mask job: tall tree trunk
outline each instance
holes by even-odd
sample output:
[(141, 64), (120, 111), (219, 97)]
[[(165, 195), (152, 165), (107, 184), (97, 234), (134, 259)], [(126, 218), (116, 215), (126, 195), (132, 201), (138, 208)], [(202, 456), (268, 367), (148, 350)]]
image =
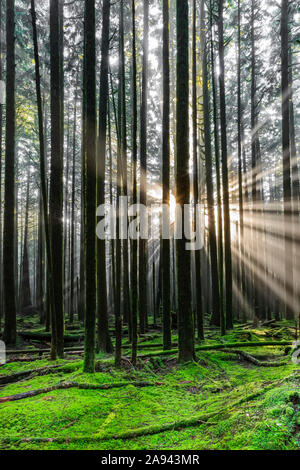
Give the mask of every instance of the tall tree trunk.
[(85, 192), (86, 196), (85, 202), (86, 210), (85, 244), (86, 262), (86, 295), (85, 304), (86, 308), (85, 329), (85, 337), (84, 372), (94, 372), (95, 358), (95, 337), (96, 315), (96, 238), (95, 234), (96, 224), (96, 55), (95, 32), (95, 0), (86, 0), (85, 5), (85, 72), (86, 94), (86, 188)]
[(121, 265), (121, 248), (120, 225), (120, 199), (122, 192), (122, 178), (123, 174), (122, 149), (122, 138), (121, 134), (122, 120), (122, 33), (122, 13), (123, 3), (120, 4), (119, 21), (119, 58), (118, 81), (118, 116), (117, 116), (116, 110), (114, 105), (115, 115), (115, 119), (117, 135), (117, 185), (116, 196), (117, 200), (116, 205), (116, 280), (115, 325), (116, 342), (115, 353), (115, 367), (121, 367), (122, 340), (122, 328), (121, 305), (121, 292), (122, 288)]
[(83, 56), (82, 87), (83, 87), (82, 94), (82, 137), (81, 160), (81, 218), (80, 241), (80, 292), (78, 310), (78, 315), (81, 322), (85, 321), (85, 298), (86, 294), (85, 271), (86, 260), (85, 253), (85, 231), (86, 209), (85, 203), (86, 197), (86, 71), (85, 73), (86, 65), (86, 56), (85, 52), (86, 44), (86, 38), (85, 29), (84, 27), (83, 48), (84, 53)]
[[(137, 205), (137, 79), (136, 42), (135, 15), (135, 0), (132, 0), (132, 96), (132, 107), (133, 105), (132, 114), (132, 164), (133, 168), (132, 171), (133, 175), (132, 192), (132, 203)], [(137, 273), (137, 239), (132, 239), (132, 265), (131, 278), (132, 300), (132, 362), (135, 366), (137, 357), (137, 320), (138, 298)]]
[(220, 318), (220, 303), (219, 288), (218, 267), (217, 250), (216, 229), (215, 224), (214, 199), (212, 165), (211, 137), (210, 120), (210, 104), (208, 86), (207, 55), (207, 47), (205, 35), (204, 0), (202, 0), (202, 7), (201, 9), (203, 17), (201, 22), (203, 53), (202, 65), (203, 81), (203, 101), (204, 123), (205, 162), (207, 195), (208, 221), (209, 240), (210, 250), (210, 262), (213, 295), (212, 298), (212, 313), (215, 318)]
[(29, 197), (30, 177), (30, 173), (28, 170), (27, 175), (27, 185), (26, 196), (25, 217), (24, 236), (24, 240), (22, 260), (22, 266), (20, 284), (21, 282), (20, 297), (20, 306), (21, 312), (28, 307), (32, 305), (31, 295), (30, 280), (29, 260), (28, 253), (28, 233), (29, 211)]
[(75, 270), (75, 186), (76, 164), (76, 149), (77, 109), (77, 95), (78, 77), (78, 73), (77, 73), (75, 89), (74, 106), (73, 138), (72, 147), (73, 154), (72, 163), (72, 184), (71, 207), (71, 216), (70, 220), (71, 226), (71, 235), (70, 258), (70, 317), (70, 321), (72, 324), (74, 317), (74, 310), (76, 309), (75, 294), (75, 285), (76, 281)]
[(244, 218), (243, 195), (243, 183), (242, 160), (242, 102), (241, 79), (241, 4), (240, 0), (238, 0), (238, 62), (237, 66), (238, 70), (238, 84), (237, 82), (238, 90), (237, 98), (238, 112), (238, 180), (239, 208), (239, 218), (240, 222), (239, 231), (240, 237), (241, 269), (241, 294), (242, 304), (241, 302), (242, 314), (243, 320), (245, 320), (245, 307), (244, 303), (245, 299), (245, 269), (244, 258), (245, 254), (244, 249)]
[[(97, 173), (98, 183), (97, 192), (98, 206), (105, 203), (105, 178), (106, 144), (107, 117), (108, 103), (108, 72), (109, 50), (110, 14), (110, 0), (103, 0), (103, 7), (102, 33), (101, 56), (100, 85), (99, 112), (99, 130), (98, 153), (97, 163), (98, 165)], [(108, 316), (107, 307), (107, 290), (106, 267), (106, 253), (105, 240), (97, 239), (97, 301), (98, 323), (98, 344), (101, 350), (107, 352), (112, 352), (113, 349), (109, 334)]]
[[(111, 125), (110, 102), (108, 99), (108, 136), (109, 158), (109, 189), (110, 203), (112, 208), (113, 202), (113, 169), (112, 148)], [(115, 300), (116, 294), (115, 289), (116, 285), (115, 278), (116, 280), (115, 271), (115, 241), (113, 237), (111, 237), (111, 295), (111, 312), (115, 307)]]
[[(18, 198), (20, 182), (18, 177), (19, 173), (19, 164), (17, 148), (18, 148), (17, 142), (15, 142), (15, 173), (16, 177), (15, 188), (15, 214), (14, 218), (15, 228), (15, 248), (14, 246), (15, 252), (15, 287), (17, 312), (19, 308), (19, 280), (20, 282), (19, 275), (19, 267), (22, 263), (19, 263), (19, 244), (18, 242), (19, 238), (18, 234), (19, 224), (19, 202)], [(21, 237), (22, 240), (22, 234)], [(20, 259), (21, 261), (21, 256)]]
[[(170, 76), (169, 53), (169, 0), (163, 0), (163, 104), (162, 145), (162, 174), (163, 196), (163, 204), (167, 206), (167, 210), (163, 209), (163, 219), (169, 229), (170, 221), (170, 216), (169, 212), (170, 204), (170, 121)], [(166, 351), (171, 348), (171, 323), (170, 300), (170, 245), (169, 238), (162, 239), (162, 248), (163, 294), (163, 346)]]
[(293, 283), (293, 245), (292, 241), (293, 237), (290, 229), (292, 219), (291, 166), (290, 143), (290, 125), (289, 102), (290, 95), (289, 90), (288, 52), (288, 43), (289, 39), (288, 30), (288, 0), (282, 0), (281, 9), (281, 78), (282, 100), (282, 142), (283, 164), (283, 186), (284, 208), (284, 239), (285, 261), (284, 276), (285, 298), (286, 319), (294, 319), (294, 313), (292, 304), (294, 300)]
[(63, 195), (64, 201), (64, 206), (63, 210), (64, 216), (64, 238), (63, 243), (64, 257), (63, 261), (64, 283), (64, 305), (65, 311), (69, 313), (69, 290), (70, 274), (69, 270), (68, 255), (70, 256), (70, 253), (68, 253), (68, 237), (70, 230), (69, 215), (70, 211), (69, 196), (69, 181), (70, 165), (69, 152), (69, 148), (70, 120), (70, 106), (68, 103), (67, 110), (67, 145), (65, 163), (66, 168), (65, 171), (65, 181), (66, 181)]
[[(141, 101), (140, 120), (140, 200), (140, 204), (147, 206), (147, 108), (148, 86), (148, 45), (149, 13), (149, 0), (144, 0), (144, 14), (143, 37), (143, 58), (142, 81)], [(147, 240), (140, 238), (139, 243), (139, 305), (140, 327), (140, 334), (145, 332), (147, 313), (147, 273), (148, 269), (147, 264)]]
[(44, 285), (45, 265), (45, 261), (44, 257), (45, 251), (45, 243), (43, 219), (43, 207), (41, 190), (40, 188), (39, 195), (39, 203), (38, 226), (38, 244), (37, 251), (38, 249), (37, 264), (37, 292), (36, 305), (40, 313), (40, 323), (43, 324), (45, 323), (44, 294)]
[(35, 1), (31, 0), (31, 10), (33, 33), (35, 68), (36, 90), (37, 100), (39, 131), (40, 159), (40, 182), (41, 188), (42, 210), (44, 226), (46, 247), (47, 265), (47, 301), (46, 324), (46, 329), (48, 332), (50, 316), (49, 313), (50, 308), (52, 312), (52, 325), (51, 348), (51, 359), (56, 359), (56, 319), (54, 297), (54, 291), (53, 274), (50, 233), (48, 210), (48, 192), (46, 172), (46, 163), (45, 144), (46, 140), (44, 137), (43, 116), (41, 92), (39, 57), (36, 22)]
[(210, 38), (211, 46), (211, 78), (212, 82), (213, 104), (214, 139), (215, 155), (216, 175), (217, 197), (218, 230), (218, 259), (219, 281), (220, 303), (220, 318), (215, 318), (211, 317), (211, 324), (214, 324), (221, 327), (221, 335), (225, 334), (224, 302), (223, 295), (223, 275), (224, 271), (223, 262), (223, 225), (222, 208), (221, 185), (220, 162), (219, 128), (218, 123), (217, 100), (217, 89), (215, 67), (214, 42), (213, 39), (213, 12), (212, 1), (210, 0), (210, 26), (211, 34)]
[[(51, 0), (50, 5), (50, 34), (51, 72), (51, 167), (49, 208), (50, 218), (51, 244), (54, 298), (55, 306), (57, 345), (57, 353), (59, 357), (63, 357), (63, 351), (64, 343), (63, 339), (64, 327), (63, 296), (63, 161), (61, 151), (61, 95), (59, 45), (59, 4), (58, 0)], [(52, 311), (52, 321), (54, 316)]]
[[(121, 43), (121, 86), (121, 123), (120, 127), (121, 149), (122, 166), (123, 188), (123, 196), (128, 198), (127, 171), (127, 140), (126, 117), (126, 100), (125, 65), (124, 42), (124, 2), (121, 0), (120, 6), (121, 20), (121, 33), (120, 37)], [(128, 240), (126, 237), (123, 241), (123, 272), (124, 292), (123, 301), (124, 313), (123, 311), (124, 321), (128, 323), (129, 340), (131, 337), (131, 324), (130, 301), (129, 276), (129, 265), (128, 244)], [(128, 216), (126, 212), (126, 222), (128, 225)]]
[(258, 207), (259, 205), (259, 191), (257, 177), (259, 171), (258, 166), (258, 157), (257, 153), (258, 147), (258, 131), (257, 127), (258, 123), (257, 112), (257, 98), (256, 75), (256, 57), (255, 34), (255, 0), (251, 0), (251, 148), (252, 170), (251, 186), (252, 190), (252, 222), (251, 226), (252, 240), (252, 266), (253, 288), (253, 299), (254, 317), (260, 318), (261, 314), (259, 306), (258, 279), (256, 273), (258, 262), (258, 223), (257, 219), (259, 211)]
[(290, 103), (289, 107), (290, 123), (290, 138), (291, 154), (292, 176), (292, 185), (293, 203), (293, 207), (294, 217), (297, 217), (299, 215), (300, 205), (300, 200), (299, 202), (300, 195), (299, 172), (297, 157), (297, 155), (295, 129), (294, 105), (293, 96), (293, 74), (292, 53), (291, 46), (289, 46), (289, 83)]
[[(2, 221), (2, 210), (3, 206), (2, 201), (2, 149), (3, 127), (3, 111), (2, 107), (3, 105), (0, 101), (0, 332), (2, 328), (3, 303), (3, 270), (2, 272), (3, 264), (3, 235), (2, 228), (3, 230)], [(0, 33), (0, 77), (0, 81), (2, 81), (2, 53), (1, 55), (2, 47), (2, 34)], [(2, 31), (2, 1), (0, 1), (0, 32)]]
[(222, 156), (222, 168), (223, 190), (223, 206), (224, 228), (225, 268), (226, 296), (226, 327), (230, 330), (233, 326), (232, 303), (232, 269), (231, 246), (230, 208), (229, 201), (229, 188), (228, 173), (227, 150), (227, 135), (226, 112), (225, 89), (225, 77), (224, 54), (224, 37), (223, 14), (223, 8), (224, 0), (218, 0), (219, 14), (218, 24), (219, 38), (219, 61), (220, 71), (219, 76), (220, 98), (220, 110), (221, 132)]
[[(182, 227), (184, 227), (184, 205), (189, 204), (190, 200), (189, 161), (189, 115), (188, 111), (189, 105), (189, 25), (188, 4), (188, 0), (177, 0), (177, 57), (176, 78), (177, 84), (176, 137), (176, 199), (177, 203), (181, 208), (181, 217)], [(186, 237), (182, 235), (182, 238), (176, 241), (177, 264), (178, 300), (178, 333), (179, 361), (183, 362), (194, 359), (194, 337), (193, 318), (191, 308), (191, 276), (190, 278), (191, 265), (190, 252), (186, 250)]]
[(8, 344), (15, 344), (16, 340), (16, 323), (15, 260), (15, 216), (14, 212), (15, 208), (15, 4), (14, 0), (7, 0), (6, 9), (6, 43), (7, 47), (6, 70), (6, 132), (5, 155), (5, 188), (4, 211), (3, 261), (4, 306), (5, 315), (4, 336), (4, 341)]
[(289, 103), (290, 131), (290, 149), (291, 155), (292, 177), (292, 199), (293, 221), (294, 256), (295, 258), (294, 267), (296, 267), (294, 279), (295, 285), (295, 311), (299, 310), (300, 298), (299, 273), (300, 259), (300, 252), (299, 247), (300, 243), (299, 226), (300, 196), (299, 171), (297, 157), (296, 139), (295, 130), (294, 102), (293, 95), (293, 56), (291, 44), (289, 44), (289, 92), (290, 96)]
[[(197, 226), (197, 206), (199, 202), (198, 173), (198, 154), (197, 129), (198, 125), (197, 120), (197, 61), (196, 29), (197, 15), (196, 4), (196, 0), (193, 0), (193, 16), (192, 39), (192, 106), (193, 136), (193, 185), (194, 207), (194, 231)], [(200, 257), (200, 250), (195, 250), (195, 277), (196, 299), (196, 319), (198, 339), (203, 340), (204, 338), (203, 319), (202, 302), (201, 270)], [(203, 13), (204, 3), (202, 1), (201, 6), (201, 16)]]
[(60, 82), (60, 91), (61, 113), (61, 121), (60, 123), (61, 127), (60, 140), (62, 160), (64, 153), (64, 6), (65, 0), (59, 0), (59, 60), (60, 66), (59, 64)]

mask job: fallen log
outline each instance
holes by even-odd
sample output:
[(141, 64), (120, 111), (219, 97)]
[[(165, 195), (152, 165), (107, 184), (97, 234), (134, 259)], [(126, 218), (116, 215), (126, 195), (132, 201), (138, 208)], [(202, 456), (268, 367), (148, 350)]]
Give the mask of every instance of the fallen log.
[[(37, 339), (43, 341), (47, 340), (48, 341), (52, 340), (51, 339), (51, 334), (46, 332), (18, 332), (19, 336), (26, 340), (32, 340)], [(70, 342), (83, 341), (84, 339), (84, 334), (75, 335), (69, 334), (65, 335), (64, 336), (64, 341), (66, 342)]]
[(234, 328), (235, 330), (241, 328), (248, 327), (253, 325), (253, 322), (244, 322), (246, 323), (237, 324)]
[[(258, 342), (244, 342), (226, 343), (211, 345), (203, 345), (195, 347), (195, 351), (206, 351), (222, 349), (227, 348), (246, 347), (264, 347), (277, 346), (275, 347), (291, 345), (293, 341), (260, 341)], [(151, 352), (137, 356), (142, 359), (148, 357), (163, 356), (169, 356), (178, 353), (178, 349), (171, 349), (173, 350), (159, 351), (155, 352)]]
[(286, 362), (278, 361), (280, 362), (267, 362), (258, 360), (258, 359), (251, 355), (240, 350), (230, 349), (222, 349), (222, 352), (229, 353), (233, 353), (238, 355), (245, 359), (247, 361), (257, 366), (264, 367), (278, 367), (286, 365)]
[(86, 384), (74, 382), (70, 382), (66, 383), (62, 383), (48, 387), (25, 392), (18, 394), (0, 398), (0, 404), (6, 402), (19, 400), (36, 396), (41, 394), (45, 394), (53, 391), (74, 388), (86, 390), (104, 390), (116, 388), (121, 388), (127, 386), (132, 385), (136, 387), (159, 386), (164, 384), (157, 382), (123, 382), (103, 384)]
[(60, 365), (55, 365), (51, 366), (45, 366), (40, 368), (23, 371), (15, 373), (16, 374), (2, 375), (0, 377), (0, 385), (12, 383), (14, 383), (24, 378), (33, 374), (38, 375), (43, 375), (43, 372), (55, 369), (56, 370), (63, 367)]
[[(138, 350), (145, 349), (149, 349), (162, 348), (163, 346), (163, 344), (161, 343), (156, 343), (154, 344), (148, 344), (150, 345), (142, 344), (138, 345), (137, 348)], [(131, 344), (127, 344), (122, 346), (123, 349), (128, 349), (132, 347)], [(172, 347), (177, 347), (178, 345), (177, 343), (173, 343)]]
[[(30, 357), (23, 357), (19, 358), (15, 357), (11, 357), (11, 358), (7, 360), (5, 364), (0, 365), (0, 367), (5, 365), (6, 364), (15, 363), (19, 363), (26, 362), (26, 363), (38, 361), (38, 360), (49, 359), (51, 358), (50, 353), (49, 354), (43, 355), (42, 358)], [(68, 356), (67, 360), (70, 362), (76, 361), (76, 356), (72, 357), (72, 358), (68, 355), (72, 353), (70, 353), (66, 352), (66, 356)]]
[[(31, 355), (32, 354), (37, 354), (41, 355), (43, 354), (50, 353), (50, 348), (41, 348), (39, 349), (23, 349), (7, 350), (6, 353), (8, 355), (27, 354)], [(65, 352), (72, 351), (76, 351), (82, 349), (83, 351), (84, 347), (82, 346), (83, 347), (77, 346), (74, 346), (70, 347), (65, 347), (64, 350)]]
[[(39, 355), (48, 354), (51, 352), (51, 348), (42, 348), (36, 349), (38, 348), (34, 349), (20, 349), (8, 350), (6, 351), (6, 355), (16, 355), (21, 354), (32, 355), (36, 354)], [(145, 349), (149, 348), (162, 347), (162, 343), (156, 344), (145, 345), (142, 343), (155, 338), (147, 337), (142, 337), (138, 344), (138, 348)], [(64, 352), (79, 352), (84, 351), (84, 346), (70, 346), (64, 348)], [(131, 344), (127, 343), (129, 344), (124, 344), (123, 347), (125, 349), (131, 348)], [(173, 346), (177, 346), (176, 342)]]
[(271, 320), (263, 321), (261, 324), (261, 326), (266, 326), (271, 325), (277, 322), (277, 320), (273, 319)]

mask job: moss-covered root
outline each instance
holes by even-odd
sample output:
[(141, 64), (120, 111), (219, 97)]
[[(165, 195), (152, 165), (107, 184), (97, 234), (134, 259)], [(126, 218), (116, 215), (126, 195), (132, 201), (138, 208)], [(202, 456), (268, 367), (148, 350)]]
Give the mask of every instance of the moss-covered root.
[(96, 442), (113, 439), (116, 440), (122, 440), (133, 439), (137, 437), (162, 433), (164, 432), (183, 429), (200, 425), (218, 414), (217, 412), (212, 412), (214, 413), (203, 414), (190, 418), (170, 423), (166, 423), (161, 425), (155, 425), (147, 427), (143, 427), (122, 432), (118, 434), (96, 434), (92, 436), (86, 436), (70, 438), (69, 437), (49, 438), (7, 438), (0, 440), (0, 442), (6, 443), (29, 442), (54, 442), (58, 443), (83, 441), (86, 442)]
[(74, 388), (92, 390), (103, 390), (108, 389), (119, 388), (131, 385), (138, 387), (157, 386), (162, 385), (162, 383), (140, 382), (124, 382), (104, 384), (88, 384), (73, 382), (69, 382), (67, 383), (62, 383), (48, 387), (34, 390), (18, 394), (0, 398), (0, 404), (6, 402), (19, 400), (36, 396), (42, 394), (48, 393), (57, 390), (67, 389)]
[(222, 352), (229, 353), (233, 353), (238, 355), (245, 359), (247, 361), (257, 366), (264, 367), (278, 367), (286, 365), (286, 362), (281, 362), (283, 361), (277, 362), (266, 362), (260, 361), (256, 358), (253, 356), (245, 352), (240, 350), (230, 349), (222, 349)]

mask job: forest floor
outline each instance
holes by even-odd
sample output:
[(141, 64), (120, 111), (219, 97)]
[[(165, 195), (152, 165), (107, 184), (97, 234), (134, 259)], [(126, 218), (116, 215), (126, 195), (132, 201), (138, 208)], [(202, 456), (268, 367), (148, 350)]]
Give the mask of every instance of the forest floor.
[[(132, 450), (136, 449), (173, 450), (187, 449), (192, 450), (217, 449), (287, 450), (300, 449), (300, 366), (292, 363), (290, 349), (285, 344), (273, 346), (250, 346), (251, 342), (281, 341), (292, 342), (295, 338), (295, 328), (286, 322), (280, 322), (267, 327), (239, 326), (221, 339), (216, 329), (206, 329), (207, 338), (203, 344), (225, 346), (237, 342), (238, 349), (197, 350), (197, 360), (191, 363), (180, 365), (176, 363), (176, 351), (161, 356), (161, 337), (158, 330), (152, 330), (142, 338), (139, 363), (134, 369), (129, 360), (129, 349), (124, 349), (123, 370), (115, 370), (112, 355), (97, 354), (96, 374), (83, 374), (81, 352), (66, 355), (66, 359), (52, 362), (48, 359), (28, 354), (9, 356), (9, 362), (0, 367), (0, 449), (73, 449)], [(18, 346), (27, 349), (47, 344), (31, 340)], [(34, 396), (15, 395), (36, 391)], [(249, 346), (240, 348), (242, 343), (248, 342)], [(77, 343), (78, 350), (83, 343)], [(60, 388), (64, 383), (66, 388)]]

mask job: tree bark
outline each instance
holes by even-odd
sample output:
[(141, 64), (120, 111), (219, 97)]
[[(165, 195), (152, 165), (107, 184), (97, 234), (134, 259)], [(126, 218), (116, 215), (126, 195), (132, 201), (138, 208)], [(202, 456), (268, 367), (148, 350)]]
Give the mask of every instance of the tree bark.
[[(168, 206), (167, 210), (163, 210), (163, 216), (166, 224), (169, 228), (170, 222), (170, 216), (169, 212), (170, 202), (170, 120), (170, 76), (169, 53), (169, 0), (163, 0), (163, 112), (162, 135), (162, 176), (163, 194), (162, 199), (164, 205)], [(162, 239), (162, 248), (163, 294), (163, 345), (164, 349), (170, 349), (171, 345), (171, 323), (170, 300), (170, 243), (168, 238)]]
[(96, 52), (95, 29), (95, 0), (86, 0), (85, 5), (85, 71), (86, 93), (86, 186), (85, 194), (86, 218), (85, 234), (86, 278), (86, 293), (85, 304), (86, 308), (85, 329), (85, 339), (84, 372), (94, 372), (95, 362), (95, 338), (96, 316), (96, 237), (95, 233), (96, 227)]
[[(0, 105), (0, 202), (0, 261), (0, 319), (0, 332), (2, 328), (3, 303), (3, 272), (2, 268), (3, 262), (3, 237), (2, 212), (3, 207), (2, 200), (2, 150), (3, 150), (2, 146), (3, 130), (3, 110), (1, 102)], [(0, 0), (0, 31), (2, 31), (2, 3)], [(2, 55), (0, 55), (0, 82), (2, 79)], [(2, 50), (2, 36), (0, 33), (0, 53)]]
[(78, 71), (77, 73), (76, 82), (75, 86), (74, 107), (73, 137), (72, 148), (73, 153), (72, 158), (72, 185), (71, 208), (71, 216), (70, 220), (71, 226), (70, 263), (70, 322), (73, 323), (76, 306), (75, 299), (75, 290), (74, 285), (76, 281), (75, 270), (75, 205), (75, 186), (76, 164), (76, 140), (77, 118), (77, 98), (78, 76)]
[(289, 102), (290, 95), (289, 90), (288, 55), (288, 44), (289, 40), (288, 29), (288, 0), (282, 0), (281, 9), (281, 79), (282, 101), (282, 144), (283, 166), (283, 187), (284, 209), (284, 245), (285, 259), (284, 276), (285, 298), (286, 319), (294, 319), (294, 313), (292, 304), (294, 300), (293, 281), (293, 237), (290, 229), (292, 218), (291, 166), (290, 143), (290, 125)]
[(203, 84), (203, 102), (204, 124), (205, 163), (206, 173), (207, 200), (208, 216), (208, 224), (211, 264), (210, 262), (213, 297), (212, 295), (212, 315), (217, 318), (220, 318), (220, 305), (219, 284), (218, 267), (217, 250), (216, 229), (215, 225), (214, 202), (213, 177), (212, 170), (211, 130), (210, 127), (210, 104), (208, 86), (207, 55), (207, 51), (206, 38), (204, 34), (205, 29), (204, 10), (204, 0), (203, 1), (201, 10), (203, 15), (202, 26), (202, 35), (203, 55), (202, 62)]
[[(126, 99), (125, 66), (124, 41), (124, 2), (121, 0), (120, 9), (121, 7), (121, 33), (120, 37), (121, 43), (121, 87), (121, 124), (120, 128), (121, 148), (122, 167), (123, 189), (123, 196), (128, 198), (127, 167), (127, 136), (126, 113)], [(131, 313), (130, 300), (129, 277), (129, 264), (128, 241), (126, 237), (123, 241), (123, 280), (124, 284), (123, 311), (124, 322), (128, 324), (128, 331), (129, 339), (131, 339)], [(126, 222), (128, 226), (128, 215), (126, 212)]]
[[(192, 38), (192, 106), (193, 136), (193, 185), (194, 207), (194, 231), (196, 230), (197, 224), (197, 205), (199, 204), (198, 171), (198, 134), (197, 129), (198, 125), (197, 120), (197, 63), (196, 50), (197, 46), (196, 41), (197, 33), (196, 29), (197, 17), (196, 0), (193, 0), (193, 15)], [(195, 278), (196, 300), (196, 319), (198, 339), (203, 340), (204, 338), (203, 320), (202, 301), (201, 269), (200, 250), (195, 250)], [(202, 22), (203, 11), (204, 7), (204, 3), (202, 1), (200, 14)]]
[[(149, 13), (149, 0), (144, 0), (143, 50), (142, 86), (141, 97), (140, 122), (140, 199), (139, 203), (145, 206), (147, 205), (147, 108), (148, 86), (148, 45)], [(147, 273), (148, 269), (147, 264), (147, 240), (140, 238), (139, 241), (139, 306), (140, 328), (140, 333), (144, 333), (145, 331), (147, 315)]]
[(221, 185), (220, 162), (219, 128), (218, 122), (217, 101), (217, 89), (215, 67), (214, 42), (212, 33), (213, 29), (213, 8), (211, 0), (210, 1), (210, 23), (211, 35), (210, 39), (211, 45), (211, 73), (213, 100), (213, 111), (214, 133), (215, 158), (216, 172), (217, 200), (218, 228), (218, 259), (219, 281), (220, 303), (220, 317), (218, 318), (211, 317), (211, 324), (221, 327), (221, 335), (225, 335), (224, 301), (223, 296), (223, 273), (224, 269), (223, 264), (223, 225), (222, 208)]
[[(55, 313), (54, 292), (51, 248), (50, 232), (48, 210), (48, 193), (46, 173), (46, 165), (45, 144), (43, 120), (43, 114), (41, 92), (41, 87), (38, 44), (36, 22), (35, 1), (31, 0), (31, 10), (33, 33), (35, 68), (36, 90), (37, 100), (39, 131), (40, 159), (40, 178), (42, 207), (42, 211), (44, 226), (46, 247), (47, 265), (47, 295), (48, 299), (47, 304), (47, 312), (48, 314), (51, 307), (54, 324), (53, 325), (51, 343), (51, 354), (52, 358), (56, 358), (56, 317)], [(47, 313), (46, 318), (46, 330), (47, 328), (50, 317)]]
[[(176, 90), (177, 98), (176, 124), (176, 201), (181, 209), (181, 219), (182, 227), (184, 227), (184, 205), (189, 204), (190, 200), (189, 159), (189, 51), (189, 25), (188, 4), (188, 0), (177, 0), (176, 4), (177, 16), (177, 57), (176, 78), (177, 86)], [(186, 250), (186, 237), (184, 236), (176, 241), (178, 298), (178, 327), (179, 361), (182, 362), (192, 360), (194, 356), (194, 331), (191, 307), (191, 267), (190, 252)]]
[[(52, 316), (53, 328), (56, 328), (57, 353), (59, 357), (63, 357), (63, 337), (64, 323), (63, 300), (63, 161), (61, 151), (61, 95), (60, 74), (59, 41), (59, 4), (58, 0), (51, 0), (50, 5), (50, 33), (51, 71), (51, 167), (49, 208), (50, 218), (51, 246), (53, 279), (53, 287), (55, 307), (55, 312), (51, 312)], [(55, 331), (52, 338), (55, 339)]]
[(245, 297), (245, 269), (244, 258), (245, 254), (244, 247), (244, 218), (243, 195), (243, 183), (242, 160), (242, 101), (241, 78), (241, 4), (240, 0), (238, 0), (238, 65), (237, 63), (238, 71), (238, 92), (237, 96), (238, 114), (238, 178), (239, 210), (239, 217), (240, 249), (241, 257), (240, 261), (241, 269), (241, 284), (240, 284), (242, 303), (241, 302), (242, 313), (243, 319), (245, 319), (245, 307), (244, 303)]
[[(133, 184), (132, 203), (137, 204), (137, 79), (136, 42), (135, 13), (135, 0), (132, 0), (132, 95), (133, 93), (132, 100), (132, 146)], [(137, 358), (137, 320), (138, 298), (137, 271), (137, 251), (138, 247), (137, 240), (133, 239), (132, 242), (132, 271), (131, 278), (132, 300), (132, 362), (135, 366)]]
[[(99, 129), (98, 152), (97, 165), (98, 163), (97, 174), (98, 181), (97, 192), (98, 206), (105, 204), (105, 189), (106, 145), (107, 118), (108, 102), (108, 72), (109, 50), (110, 14), (110, 0), (103, 0), (103, 7), (102, 33), (101, 54), (100, 85), (99, 112)], [(106, 253), (105, 240), (97, 239), (97, 301), (98, 323), (98, 345), (102, 351), (109, 352), (113, 350), (108, 328), (107, 295), (106, 262)]]
[(4, 324), (4, 341), (8, 344), (16, 344), (16, 315), (15, 266), (15, 171), (15, 4), (14, 0), (7, 0), (6, 9), (6, 41), (7, 47), (6, 70), (6, 126), (5, 161), (5, 184), (4, 207), (4, 224), (3, 247), (3, 274), (4, 296), (5, 326)]
[(29, 212), (29, 197), (30, 177), (30, 173), (28, 170), (27, 175), (27, 183), (26, 198), (25, 217), (24, 236), (24, 240), (22, 262), (21, 278), (20, 283), (21, 283), (20, 300), (20, 306), (21, 312), (28, 307), (32, 305), (31, 295), (30, 280), (29, 260), (28, 253), (28, 234)]
[(223, 14), (223, 8), (224, 0), (218, 0), (219, 14), (218, 26), (219, 36), (219, 53), (220, 71), (219, 76), (220, 98), (220, 110), (221, 132), (222, 156), (222, 168), (223, 190), (223, 209), (224, 225), (225, 271), (226, 293), (226, 327), (229, 329), (233, 328), (232, 299), (232, 269), (231, 246), (230, 208), (229, 195), (228, 167), (227, 156), (227, 135), (226, 112), (225, 89), (225, 77), (224, 54), (224, 37)]

